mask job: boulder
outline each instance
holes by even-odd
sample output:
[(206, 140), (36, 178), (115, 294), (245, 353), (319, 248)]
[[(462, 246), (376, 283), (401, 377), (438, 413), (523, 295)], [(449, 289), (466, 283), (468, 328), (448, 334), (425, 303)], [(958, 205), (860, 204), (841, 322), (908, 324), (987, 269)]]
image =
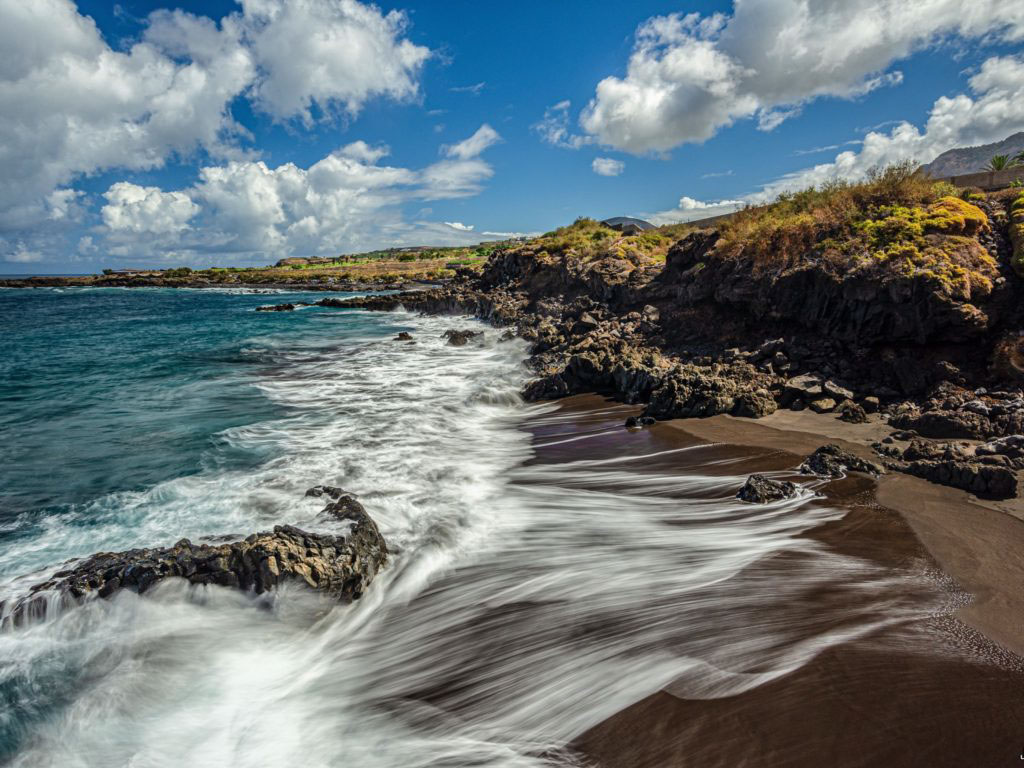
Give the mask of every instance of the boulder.
[(839, 419), (849, 423), (866, 423), (868, 419), (866, 411), (862, 406), (848, 400), (839, 407), (840, 414)]
[(879, 397), (874, 396), (868, 396), (863, 398), (860, 404), (866, 413), (877, 413), (880, 409), (881, 405)]
[(884, 474), (884, 469), (879, 465), (861, 458), (835, 444), (828, 444), (820, 447), (803, 462), (799, 469), (802, 474), (812, 474), (829, 477), (839, 477), (845, 474), (847, 470), (862, 472), (875, 475)]
[(469, 340), (482, 335), (483, 331), (461, 330), (448, 329), (442, 334), (442, 338), (447, 339), (448, 345), (458, 347), (465, 346)]
[(822, 397), (810, 401), (808, 405), (812, 410), (818, 413), (825, 413), (833, 411), (836, 407), (836, 402), (834, 399), (827, 397)]
[(413, 338), (411, 334), (403, 331), (404, 332), (399, 332), (393, 340), (396, 341), (413, 341)]
[(737, 397), (733, 413), (740, 417), (759, 418), (769, 415), (777, 410), (778, 406), (775, 400), (768, 391), (760, 390), (756, 392), (742, 394)]
[(785, 391), (795, 398), (799, 398), (808, 401), (822, 395), (824, 392), (821, 379), (815, 375), (809, 374), (805, 374), (788, 379), (785, 383)]
[(799, 489), (794, 483), (787, 481), (776, 481), (759, 474), (750, 475), (735, 497), (745, 502), (763, 504), (788, 498), (795, 496)]
[(345, 602), (359, 599), (387, 560), (387, 545), (374, 522), (350, 495), (326, 506), (324, 513), (352, 524), (345, 536), (311, 533), (290, 525), (275, 526), (273, 530), (253, 534), (242, 540), (217, 545), (194, 544), (186, 538), (169, 547), (136, 549), (120, 552), (101, 552), (83, 560), (71, 568), (59, 571), (48, 581), (32, 587), (29, 595), (17, 602), (4, 617), (4, 623), (20, 624), (28, 618), (44, 616), (51, 597), (68, 604), (92, 597), (107, 598), (123, 588), (142, 594), (159, 582), (172, 577), (182, 578), (195, 585), (215, 585), (260, 593), (271, 590), (285, 581), (301, 583), (334, 599)]
[(853, 399), (854, 395), (853, 391), (838, 384), (831, 380), (826, 380), (822, 386), (823, 392), (828, 396), (840, 402)]

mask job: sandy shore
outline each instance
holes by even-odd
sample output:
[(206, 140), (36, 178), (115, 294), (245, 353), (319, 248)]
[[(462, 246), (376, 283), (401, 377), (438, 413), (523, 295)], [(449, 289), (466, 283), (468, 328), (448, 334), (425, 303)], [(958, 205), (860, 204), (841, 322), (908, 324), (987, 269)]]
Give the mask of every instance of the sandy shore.
[[(792, 673), (744, 693), (717, 699), (688, 698), (684, 686), (671, 685), (582, 734), (573, 746), (599, 766), (979, 766), (1020, 765), (1024, 736), (1024, 660), (1024, 599), (1024, 516), (1020, 502), (981, 502), (964, 492), (893, 473), (876, 482), (855, 475), (824, 487), (825, 502), (849, 510), (844, 518), (807, 533), (840, 553), (856, 556), (918, 579), (923, 602), (939, 590), (949, 594), (945, 607), (910, 625), (888, 628), (828, 649)], [(802, 458), (824, 442), (837, 442), (867, 458), (875, 458), (868, 445), (893, 431), (880, 420), (861, 425), (849, 425), (825, 414), (783, 412), (756, 421), (726, 417), (668, 422), (615, 439), (643, 439), (655, 447), (690, 442), (709, 442), (760, 449), (729, 473), (794, 469)], [(833, 621), (840, 621), (845, 594), (816, 596), (808, 608)], [(564, 406), (584, 412), (600, 407), (598, 398), (574, 398)], [(602, 417), (609, 420), (623, 416), (618, 409)]]

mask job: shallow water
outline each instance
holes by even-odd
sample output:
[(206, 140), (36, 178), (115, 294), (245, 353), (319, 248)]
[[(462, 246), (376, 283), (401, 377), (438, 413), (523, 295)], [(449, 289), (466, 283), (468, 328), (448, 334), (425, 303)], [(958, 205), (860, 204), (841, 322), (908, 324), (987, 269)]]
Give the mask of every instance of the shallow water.
[[(0, 483), (0, 597), (19, 594), (67, 559), (92, 552), (252, 531), (285, 522), (317, 530), (320, 502), (302, 496), (314, 484), (338, 484), (358, 494), (396, 554), (359, 604), (337, 607), (295, 588), (259, 598), (221, 589), (166, 583), (141, 598), (126, 592), (0, 636), (0, 756), (17, 766), (367, 766), (525, 766), (576, 761), (563, 747), (580, 732), (661, 687), (688, 698), (713, 698), (751, 689), (801, 666), (826, 647), (922, 615), (905, 586), (909, 576), (835, 551), (803, 533), (843, 514), (815, 497), (813, 483), (796, 499), (758, 507), (735, 501), (745, 455), (722, 447), (673, 443), (622, 430), (619, 409), (578, 414), (551, 404), (526, 405), (515, 395), (528, 378), (521, 341), (501, 342), (492, 328), (481, 343), (453, 349), (439, 338), (445, 328), (475, 325), (473, 320), (311, 308), (292, 313), (254, 313), (254, 306), (304, 297), (197, 291), (90, 289), (0, 292), (3, 476)], [(832, 595), (843, 611), (822, 611), (821, 594)], [(413, 333), (415, 345), (390, 341), (399, 329)]]

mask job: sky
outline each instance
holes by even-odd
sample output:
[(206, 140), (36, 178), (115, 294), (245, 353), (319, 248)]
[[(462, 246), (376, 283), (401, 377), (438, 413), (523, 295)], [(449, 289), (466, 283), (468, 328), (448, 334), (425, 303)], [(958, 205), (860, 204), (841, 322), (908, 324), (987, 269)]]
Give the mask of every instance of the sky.
[(176, 3), (0, 0), (0, 273), (79, 274), (106, 268), (268, 264), (287, 256), (332, 255), (403, 245), (460, 245), (550, 230), (584, 216), (635, 215), (661, 224), (710, 216), (837, 177), (856, 179), (874, 167), (901, 160), (927, 162), (948, 148), (995, 142), (1024, 128), (1024, 0), (737, 0), (733, 2), (524, 0), (514, 6), (456, 0), (368, 4), (353, 0), (212, 0)]

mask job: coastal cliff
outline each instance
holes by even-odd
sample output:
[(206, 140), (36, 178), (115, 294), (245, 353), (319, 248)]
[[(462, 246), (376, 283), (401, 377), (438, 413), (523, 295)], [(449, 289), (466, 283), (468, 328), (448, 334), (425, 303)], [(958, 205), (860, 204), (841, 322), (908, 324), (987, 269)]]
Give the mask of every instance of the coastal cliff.
[[(655, 420), (727, 414), (757, 418), (783, 408), (829, 413), (848, 422), (885, 418), (902, 436), (876, 448), (891, 467), (997, 499), (1016, 495), (1017, 448), (1000, 439), (1024, 432), (1022, 283), (1014, 269), (1015, 215), (1022, 204), (1012, 189), (994, 196), (934, 183), (904, 167), (885, 170), (866, 183), (804, 191), (766, 207), (743, 212), (713, 229), (692, 229), (673, 239), (658, 230), (624, 237), (586, 218), (515, 248), (498, 251), (479, 270), (461, 269), (451, 284), (427, 291), (350, 299), (324, 299), (322, 305), (387, 310), (400, 306), (431, 313), (470, 312), (529, 341), (535, 378), (522, 393), (527, 399), (540, 400), (590, 392), (645, 406), (644, 416)], [(914, 438), (969, 441), (961, 444), (943, 443), (925, 451), (907, 444)]]

